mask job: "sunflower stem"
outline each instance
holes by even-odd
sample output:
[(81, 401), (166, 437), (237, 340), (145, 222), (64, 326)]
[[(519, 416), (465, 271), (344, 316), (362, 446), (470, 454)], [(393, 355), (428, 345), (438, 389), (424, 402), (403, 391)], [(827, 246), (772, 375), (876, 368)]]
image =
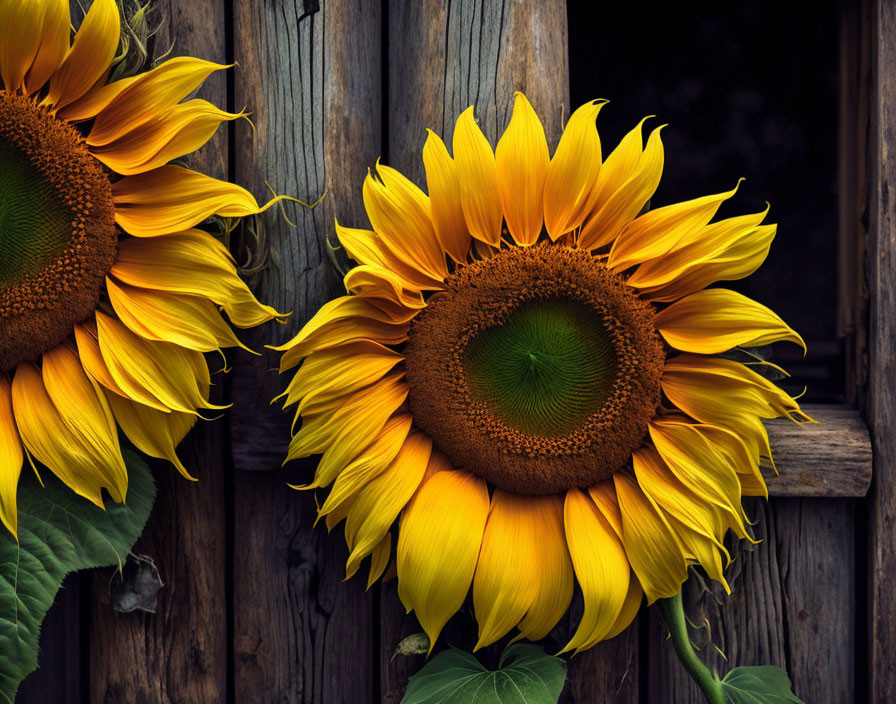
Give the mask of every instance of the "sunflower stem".
[(721, 683), (717, 676), (706, 667), (699, 659), (689, 639), (687, 628), (687, 622), (683, 607), (682, 591), (670, 598), (657, 600), (657, 605), (670, 633), (675, 651), (684, 668), (700, 688), (709, 704), (725, 704), (724, 696)]

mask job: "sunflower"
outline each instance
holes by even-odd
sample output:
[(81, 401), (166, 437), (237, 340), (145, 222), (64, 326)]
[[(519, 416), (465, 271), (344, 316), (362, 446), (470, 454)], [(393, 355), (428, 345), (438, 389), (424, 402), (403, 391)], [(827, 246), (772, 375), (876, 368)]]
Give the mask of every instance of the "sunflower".
[(238, 327), (252, 327), (280, 315), (258, 302), (238, 276), (234, 262), (220, 241), (195, 226), (213, 215), (228, 218), (258, 213), (263, 209), (245, 189), (169, 163), (205, 144), (222, 122), (240, 118), (198, 98), (181, 102), (211, 74), (226, 67), (194, 58), (174, 58), (147, 72), (107, 84), (120, 40), (120, 16), (115, 0), (94, 0), (72, 40), (68, 0), (0, 0), (0, 329), (0, 519), (14, 535), (17, 530), (16, 487), (25, 458), (43, 464), (80, 495), (103, 507), (103, 489), (115, 502), (125, 501), (128, 481), (117, 428), (143, 453), (169, 460), (188, 477), (174, 450), (201, 412), (220, 408), (209, 401), (210, 374), (203, 353), (240, 344), (219, 309)]
[(302, 488), (332, 487), (320, 510), (330, 530), (344, 518), (350, 576), (370, 554), (370, 584), (386, 571), (397, 524), (396, 569), (400, 599), (434, 641), (471, 590), (480, 648), (517, 629), (516, 638), (543, 639), (568, 609), (577, 584), (585, 608), (565, 651), (581, 651), (624, 630), (642, 603), (676, 595), (692, 564), (726, 586), (724, 535), (749, 536), (742, 495), (768, 495), (759, 464), (774, 465), (762, 420), (781, 416), (807, 422), (796, 401), (768, 380), (762, 370), (718, 353), (801, 338), (771, 310), (731, 290), (706, 287), (715, 281), (741, 279), (756, 270), (767, 254), (776, 226), (762, 223), (768, 211), (710, 222), (732, 191), (644, 211), (659, 183), (664, 159), (659, 127), (643, 142), (641, 121), (604, 160), (595, 121), (603, 102), (590, 102), (572, 114), (552, 157), (539, 119), (523, 94), (516, 93), (511, 122), (493, 150), (468, 108), (455, 123), (452, 158), (441, 138), (430, 131), (422, 151), (429, 196), (392, 168), (380, 164), (363, 184), (363, 199), (373, 230), (335, 226), (339, 241), (357, 265), (343, 277), (347, 294), (326, 304), (282, 350), (281, 373), (301, 364), (284, 393), (286, 405), (298, 404), (288, 460), (321, 453), (313, 481)]

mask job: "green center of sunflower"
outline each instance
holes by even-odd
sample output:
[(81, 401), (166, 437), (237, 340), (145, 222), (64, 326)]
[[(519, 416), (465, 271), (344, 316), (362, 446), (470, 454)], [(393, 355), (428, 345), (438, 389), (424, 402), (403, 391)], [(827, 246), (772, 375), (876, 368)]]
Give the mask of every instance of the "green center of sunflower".
[(19, 149), (0, 137), (0, 285), (14, 284), (43, 268), (63, 252), (71, 239), (70, 215), (47, 180)]
[(588, 252), (560, 245), (545, 244), (504, 249), (490, 258), (460, 267), (446, 282), (446, 289), (430, 297), (425, 308), (413, 319), (404, 350), (409, 405), (415, 422), (456, 465), (470, 470), (502, 489), (520, 494), (546, 494), (595, 485), (630, 464), (631, 453), (641, 445), (660, 400), (660, 381), (666, 353), (655, 327), (653, 308)]
[(0, 91), (0, 372), (10, 370), (23, 361), (33, 360), (65, 339), (72, 331), (75, 324), (87, 318), (96, 308), (105, 277), (114, 262), (117, 244), (111, 183), (103, 167), (88, 151), (78, 131), (38, 106), (31, 98)]
[(472, 399), (487, 403), (497, 417), (509, 426), (525, 433), (543, 436), (563, 436), (574, 430), (603, 405), (612, 391), (616, 370), (616, 362), (611, 337), (592, 308), (577, 301), (565, 299), (532, 300), (513, 311), (503, 323), (483, 330), (467, 344), (464, 354), (464, 364)]

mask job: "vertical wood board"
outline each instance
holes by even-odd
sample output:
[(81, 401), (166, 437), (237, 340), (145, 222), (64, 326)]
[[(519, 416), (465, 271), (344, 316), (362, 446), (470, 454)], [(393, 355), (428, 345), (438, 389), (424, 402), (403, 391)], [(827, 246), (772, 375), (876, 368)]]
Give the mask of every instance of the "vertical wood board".
[[(326, 192), (326, 198), (314, 209), (286, 206), (293, 228), (274, 209), (261, 219), (271, 246), (271, 257), (257, 291), (262, 300), (292, 314), (286, 327), (270, 326), (251, 335), (252, 347), (282, 343), (340, 289), (327, 254), (327, 238), (334, 239), (333, 218), (360, 223), (364, 213), (357, 195), (366, 167), (379, 155), (381, 106), (380, 39), (381, 16), (378, 1), (322, 2), (319, 11), (303, 16), (305, 3), (288, 0), (234, 3), (235, 59), (239, 64), (234, 99), (254, 113), (256, 131), (236, 127), (235, 173), (258, 195), (269, 181), (277, 191), (312, 202)], [(295, 703), (374, 702), (374, 604), (361, 579), (343, 582), (346, 553), (340, 528), (328, 537), (322, 524), (315, 527), (315, 497), (290, 489), (285, 482), (305, 483), (314, 466), (310, 461), (284, 472), (278, 469), (286, 454), (291, 418), (269, 403), (286, 381), (273, 373), (279, 355), (267, 352), (263, 357), (240, 364), (234, 371), (231, 435), (234, 459), (234, 701)]]

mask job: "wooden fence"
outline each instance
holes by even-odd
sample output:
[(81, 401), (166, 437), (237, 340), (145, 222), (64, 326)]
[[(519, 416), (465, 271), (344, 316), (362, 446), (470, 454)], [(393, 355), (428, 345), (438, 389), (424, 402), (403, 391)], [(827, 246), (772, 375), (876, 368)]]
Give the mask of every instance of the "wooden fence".
[[(422, 658), (392, 657), (398, 640), (420, 629), (400, 606), (393, 581), (365, 592), (361, 578), (343, 582), (345, 553), (343, 536), (314, 527), (314, 498), (286, 487), (302, 469), (279, 470), (288, 437), (287, 419), (267, 402), (280, 387), (274, 356), (237, 355), (218, 392), (235, 404), (227, 420), (202, 425), (182, 450), (201, 482), (190, 484), (166, 469), (157, 473), (160, 490), (153, 517), (135, 552), (153, 556), (165, 583), (156, 614), (117, 614), (106, 605), (109, 573), (70, 578), (48, 618), (42, 641), (41, 670), (26, 681), (20, 696), (23, 702), (174, 704), (397, 704)], [(271, 325), (246, 340), (256, 349), (283, 339), (338, 290), (325, 247), (335, 215), (352, 226), (366, 222), (359, 195), (365, 171), (380, 156), (421, 184), (420, 149), (428, 126), (450, 141), (454, 118), (471, 103), (492, 143), (508, 121), (514, 90), (524, 90), (545, 120), (549, 140), (557, 140), (569, 107), (566, 4), (560, 0), (320, 0), (155, 0), (167, 18), (158, 44), (174, 43), (174, 52), (238, 64), (228, 75), (214, 75), (199, 95), (253, 113), (254, 130), (243, 121), (222, 130), (191, 163), (219, 177), (230, 177), (262, 196), (270, 186), (311, 202), (328, 193), (319, 207), (294, 211), (295, 229), (273, 214), (263, 220), (273, 253), (258, 290), (262, 300), (294, 313), (287, 330)], [(894, 340), (896, 336), (896, 216), (891, 188), (896, 178), (896, 6), (891, 0), (844, 1), (841, 8), (840, 221), (840, 326), (849, 365), (844, 405), (810, 408), (824, 424), (800, 436), (775, 425), (782, 477), (771, 482), (773, 499), (750, 506), (762, 544), (739, 554), (731, 573), (733, 596), (719, 601), (688, 588), (691, 613), (706, 617), (714, 641), (734, 665), (772, 663), (788, 669), (798, 694), (809, 704), (896, 701), (896, 465)], [(656, 614), (645, 609), (626, 633), (572, 660), (564, 703), (702, 702), (672, 653)], [(865, 423), (853, 407), (863, 409), (874, 440), (873, 486)], [(719, 653), (706, 651), (707, 660), (724, 667)]]

